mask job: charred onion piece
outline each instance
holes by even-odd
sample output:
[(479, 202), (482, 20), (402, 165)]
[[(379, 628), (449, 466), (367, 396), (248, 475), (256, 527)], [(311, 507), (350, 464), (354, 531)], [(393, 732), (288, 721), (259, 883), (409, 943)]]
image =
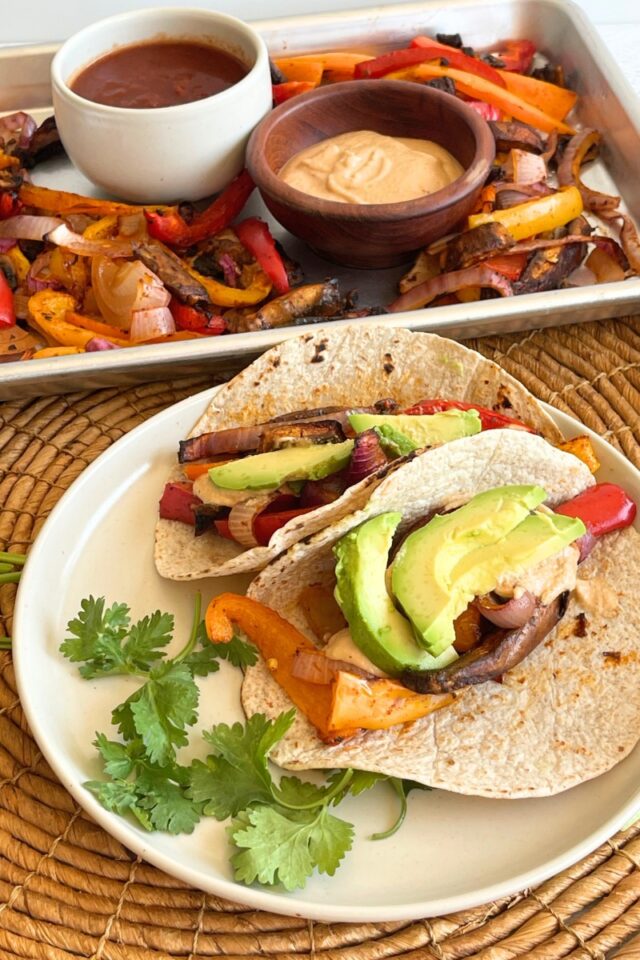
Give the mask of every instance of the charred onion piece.
[(605, 212), (598, 213), (602, 218), (610, 221), (621, 220), (622, 224), (620, 235), (621, 244), (630, 266), (636, 273), (640, 272), (640, 242), (637, 231), (633, 222), (628, 216), (618, 211), (612, 211), (611, 213)]
[(477, 646), (443, 669), (431, 671), (404, 671), (400, 681), (408, 688), (420, 693), (443, 693), (495, 679), (518, 664), (539, 645), (565, 614), (569, 595), (567, 590), (548, 605), (537, 604), (534, 614), (524, 626), (511, 630), (498, 630), (490, 634)]
[(229, 310), (224, 314), (231, 333), (249, 332), (291, 325), (301, 318), (310, 316), (326, 318), (333, 316), (339, 312), (342, 306), (342, 300), (337, 279), (331, 279), (323, 283), (309, 284), (297, 287), (288, 293), (276, 298), (265, 304), (257, 312), (245, 313), (239, 310)]
[(437, 297), (443, 294), (454, 293), (466, 287), (475, 286), (492, 288), (502, 296), (512, 296), (514, 291), (510, 282), (501, 274), (482, 265), (477, 265), (463, 270), (443, 274), (413, 288), (393, 301), (388, 308), (390, 312), (399, 312), (412, 310), (426, 306)]
[(343, 442), (345, 439), (345, 435), (339, 422), (334, 420), (326, 420), (318, 422), (304, 422), (264, 425), (258, 447), (258, 452), (266, 452), (291, 447)]
[(581, 166), (590, 153), (594, 155), (598, 148), (601, 140), (601, 134), (595, 129), (585, 128), (571, 138), (565, 149), (558, 167), (558, 181), (561, 186), (573, 185), (578, 187), (582, 196), (585, 207), (589, 210), (599, 215), (603, 211), (613, 211), (619, 206), (620, 200), (619, 196), (608, 195), (590, 188), (583, 184), (580, 178)]
[(206, 290), (187, 270), (179, 257), (159, 243), (151, 240), (134, 243), (134, 254), (140, 260), (161, 279), (167, 288), (181, 300), (190, 305), (210, 301)]
[(541, 136), (534, 128), (522, 122), (516, 121), (490, 121), (489, 126), (496, 142), (496, 149), (501, 152), (507, 152), (515, 148), (529, 151), (538, 154), (543, 152), (545, 145)]
[(520, 597), (507, 599), (496, 598), (490, 594), (479, 597), (475, 602), (478, 609), (484, 618), (499, 628), (512, 630), (524, 626), (533, 615), (536, 605), (536, 599), (529, 591), (525, 591)]
[(51, 116), (44, 120), (42, 124), (37, 128), (28, 146), (17, 151), (20, 156), (25, 167), (31, 169), (37, 164), (65, 152), (58, 133), (55, 118)]
[(379, 469), (387, 465), (388, 461), (380, 443), (379, 435), (373, 430), (367, 430), (356, 436), (353, 452), (345, 476), (345, 483), (346, 487), (352, 486), (374, 473)]
[[(560, 242), (541, 248), (530, 260), (521, 276), (513, 285), (514, 294), (538, 292), (558, 288), (562, 282), (582, 261), (586, 252), (586, 244), (573, 239), (569, 245), (563, 245), (561, 237)], [(579, 217), (569, 224), (568, 232), (571, 237), (584, 236), (586, 242), (591, 228), (583, 217)]]
[(513, 247), (515, 242), (513, 237), (501, 223), (494, 221), (468, 230), (452, 238), (448, 244), (446, 249), (444, 269), (448, 271), (464, 269), (488, 257), (505, 251)]
[(228, 507), (224, 507), (212, 504), (201, 503), (193, 507), (193, 511), (195, 520), (195, 528), (194, 532), (196, 537), (201, 535), (215, 527), (215, 519), (228, 515)]

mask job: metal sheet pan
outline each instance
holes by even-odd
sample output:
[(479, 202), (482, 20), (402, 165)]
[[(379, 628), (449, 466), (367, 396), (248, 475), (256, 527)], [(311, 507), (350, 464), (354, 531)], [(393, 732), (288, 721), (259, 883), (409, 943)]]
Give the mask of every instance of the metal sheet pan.
[[(640, 185), (635, 168), (640, 151), (640, 102), (581, 10), (566, 0), (463, 0), (445, 5), (435, 0), (426, 2), (256, 22), (273, 55), (324, 49), (356, 48), (389, 49), (403, 44), (416, 33), (461, 32), (468, 44), (481, 47), (508, 36), (528, 36), (552, 59), (561, 63), (580, 96), (579, 123), (598, 128), (605, 134), (604, 154), (584, 180), (597, 189), (619, 193), (632, 217), (640, 222)], [(300, 326), (174, 344), (142, 346), (135, 349), (4, 364), (0, 368), (0, 399), (127, 384), (208, 370), (217, 375), (231, 373), (274, 344), (301, 332)], [(573, 288), (500, 300), (489, 300), (384, 316), (377, 322), (464, 338), (640, 313), (640, 277), (625, 281), (592, 287)], [(11, 48), (0, 52), (0, 112), (26, 108), (42, 119), (50, 112), (49, 67), (56, 45)], [(372, 272), (338, 268), (314, 255), (278, 227), (273, 231), (286, 241), (288, 251), (301, 262), (309, 278), (337, 275), (345, 289), (358, 288), (361, 304), (384, 304), (393, 298), (395, 283), (403, 269)], [(34, 171), (35, 182), (89, 194), (97, 192), (67, 161), (51, 161)], [(260, 200), (252, 201), (252, 212), (267, 216)]]

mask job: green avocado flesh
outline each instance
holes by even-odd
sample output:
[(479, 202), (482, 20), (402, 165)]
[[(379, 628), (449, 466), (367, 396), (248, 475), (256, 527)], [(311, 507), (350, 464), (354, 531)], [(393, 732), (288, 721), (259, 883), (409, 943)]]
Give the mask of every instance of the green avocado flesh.
[(493, 590), (502, 574), (519, 574), (559, 552), (585, 532), (584, 524), (578, 519), (542, 512), (530, 514), (546, 497), (545, 491), (535, 486), (504, 486), (478, 495), (462, 507), (447, 515), (434, 517), (429, 523), (409, 536), (399, 550), (392, 567), (392, 590), (401, 608), (413, 624), (418, 642), (435, 657), (452, 644), (455, 638), (454, 621), (474, 598)]
[(391, 675), (400, 674), (404, 669), (425, 670), (442, 668), (458, 657), (452, 646), (436, 659), (417, 644), (411, 624), (395, 607), (388, 593), (385, 578), (389, 552), (394, 533), (401, 519), (401, 513), (386, 513), (373, 518), (351, 531), (334, 546), (334, 553), (337, 560), (335, 597), (347, 620), (354, 643), (380, 669)]
[(349, 461), (354, 445), (353, 439), (339, 443), (314, 444), (304, 447), (291, 447), (246, 457), (211, 468), (208, 472), (209, 477), (216, 486), (226, 489), (237, 490), (256, 490), (276, 488), (289, 480), (311, 479), (316, 481), (344, 468)]
[(353, 414), (349, 416), (350, 425), (358, 434), (372, 428), (378, 428), (384, 433), (385, 428), (390, 431), (390, 439), (395, 434), (399, 434), (411, 441), (415, 450), (435, 446), (460, 438), (475, 435), (481, 431), (481, 422), (477, 411), (450, 410), (430, 415), (387, 415)]

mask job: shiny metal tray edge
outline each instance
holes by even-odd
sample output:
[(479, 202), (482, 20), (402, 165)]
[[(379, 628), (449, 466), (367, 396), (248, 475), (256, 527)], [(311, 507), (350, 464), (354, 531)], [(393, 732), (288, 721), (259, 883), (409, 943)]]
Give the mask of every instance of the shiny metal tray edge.
[[(465, 0), (444, 6), (435, 0), (424, 3), (403, 4), (359, 10), (254, 21), (274, 54), (363, 45), (393, 47), (418, 31), (461, 32), (470, 45), (484, 45), (507, 35), (530, 36), (577, 77), (583, 108), (579, 119), (604, 131), (607, 145), (604, 165), (591, 185), (609, 192), (619, 191), (633, 219), (640, 220), (640, 186), (632, 166), (640, 151), (640, 102), (583, 12), (574, 3), (560, 0)], [(270, 346), (304, 332), (303, 326), (285, 328), (175, 344), (142, 346), (135, 349), (26, 362), (13, 362), (0, 365), (0, 400), (130, 384), (172, 376), (209, 372), (217, 379), (236, 371)], [(640, 277), (626, 281), (593, 287), (572, 288), (500, 300), (489, 300), (372, 318), (362, 321), (429, 331), (457, 338), (478, 337), (640, 313)], [(37, 111), (50, 105), (49, 68), (56, 44), (0, 49), (0, 112), (22, 108)], [(345, 325), (350, 321), (332, 321), (313, 330)], [(365, 280), (366, 273), (355, 271), (354, 282)]]

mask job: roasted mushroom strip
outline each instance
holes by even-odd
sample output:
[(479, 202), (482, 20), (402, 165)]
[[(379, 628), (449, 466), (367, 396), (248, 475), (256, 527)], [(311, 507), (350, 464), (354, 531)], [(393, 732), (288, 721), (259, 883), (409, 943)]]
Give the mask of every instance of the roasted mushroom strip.
[(303, 285), (263, 305), (258, 311), (249, 313), (238, 310), (229, 310), (224, 314), (231, 333), (249, 332), (291, 325), (301, 318), (311, 316), (332, 317), (339, 313), (342, 306), (342, 300), (337, 280), (332, 279), (321, 283)]
[(191, 305), (210, 302), (206, 289), (188, 271), (179, 257), (161, 244), (152, 240), (148, 240), (134, 244), (134, 252), (137, 258), (141, 261), (160, 278), (168, 289), (183, 301)]
[[(569, 274), (581, 264), (586, 252), (586, 244), (577, 243), (564, 246), (554, 246), (539, 250), (533, 255), (520, 278), (513, 285), (514, 294), (538, 292), (558, 288)], [(569, 224), (568, 231), (569, 235), (584, 235), (587, 240), (591, 229), (585, 217), (578, 217)]]
[(543, 152), (545, 144), (539, 133), (533, 127), (518, 121), (490, 121), (489, 125), (495, 139), (497, 151), (506, 152), (512, 149), (521, 149), (539, 154)]
[(258, 447), (258, 452), (266, 452), (290, 447), (303, 446), (308, 446), (312, 444), (337, 443), (345, 440), (345, 435), (339, 422), (332, 420), (306, 423), (300, 422), (288, 424), (265, 425)]
[(548, 605), (542, 605), (539, 601), (531, 618), (521, 627), (510, 630), (497, 630), (490, 633), (477, 645), (448, 666), (439, 670), (419, 672), (405, 671), (401, 677), (402, 683), (408, 688), (421, 693), (443, 693), (495, 679), (518, 664), (536, 648), (563, 617), (567, 608), (569, 594), (565, 591)]
[(464, 269), (477, 263), (486, 258), (513, 248), (515, 242), (513, 237), (501, 223), (494, 221), (474, 228), (464, 232), (452, 238), (447, 245), (445, 256), (445, 272)]

